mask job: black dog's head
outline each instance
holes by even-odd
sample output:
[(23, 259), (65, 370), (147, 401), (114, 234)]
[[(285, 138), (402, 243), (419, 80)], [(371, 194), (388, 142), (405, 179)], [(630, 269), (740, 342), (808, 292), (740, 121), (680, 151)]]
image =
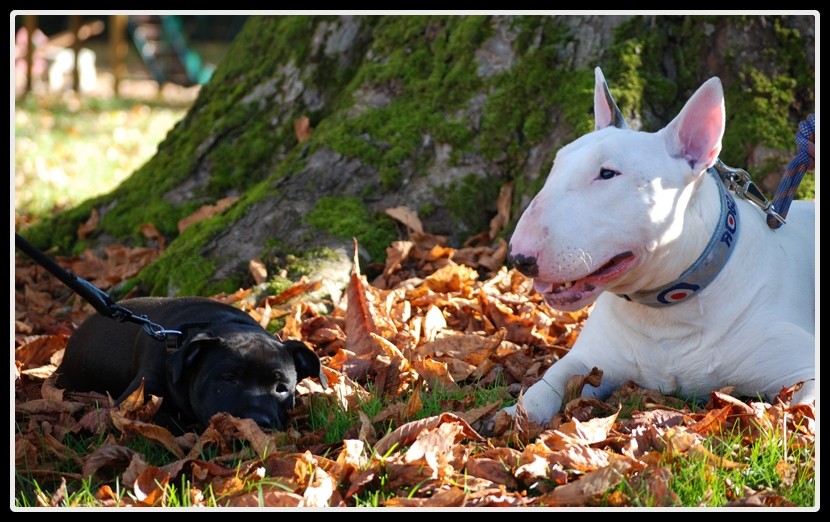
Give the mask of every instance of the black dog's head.
[(295, 386), (304, 377), (319, 377), (322, 384), (326, 385), (319, 360), (315, 353), (299, 341), (281, 342), (266, 332), (246, 329), (217, 335), (211, 332), (200, 332), (169, 356), (166, 364), (167, 380), (171, 397), (180, 411), (190, 411), (195, 419), (206, 427), (214, 413), (226, 412), (237, 417), (253, 419), (262, 426), (284, 431), (288, 423), (288, 412), (295, 406)]

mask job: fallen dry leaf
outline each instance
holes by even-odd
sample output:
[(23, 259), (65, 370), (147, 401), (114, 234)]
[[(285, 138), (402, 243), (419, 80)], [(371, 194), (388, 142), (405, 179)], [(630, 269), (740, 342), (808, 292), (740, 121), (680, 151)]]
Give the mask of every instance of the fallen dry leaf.
[(316, 467), (311, 475), (308, 486), (303, 494), (303, 500), (300, 505), (303, 507), (327, 507), (331, 506), (332, 498), (335, 492), (336, 484), (330, 475), (320, 467)]
[(731, 501), (726, 505), (729, 507), (797, 507), (797, 504), (795, 504), (779, 494), (768, 490), (754, 492), (750, 490), (748, 494), (735, 500)]
[(503, 228), (509, 223), (511, 216), (511, 211), (513, 191), (513, 182), (508, 182), (501, 187), (497, 201), (497, 214), (491, 219), (489, 233), (489, 239), (494, 239)]
[(368, 460), (365, 454), (366, 450), (366, 446), (362, 440), (347, 439), (343, 441), (343, 447), (337, 457), (334, 468), (332, 470), (332, 476), (336, 478), (341, 484), (350, 484), (367, 464)]
[(93, 208), (87, 221), (79, 225), (77, 231), (77, 235), (79, 239), (83, 241), (88, 238), (91, 233), (94, 232), (98, 225), (100, 220), (100, 216), (97, 208)]
[(432, 471), (432, 478), (441, 478), (452, 475), (455, 470), (455, 462), (459, 456), (456, 452), (458, 448), (456, 442), (464, 428), (460, 423), (443, 423), (436, 428), (422, 431), (417, 435), (416, 439), (406, 451), (403, 458), (404, 462), (410, 464), (424, 462)]
[(468, 459), (465, 465), (465, 470), (469, 475), (489, 480), (495, 484), (500, 484), (510, 489), (517, 489), (517, 484), (510, 466), (504, 462), (495, 459), (494, 458), (476, 458)]
[(473, 424), (480, 419), (484, 418), (495, 412), (502, 403), (502, 401), (497, 401), (483, 406), (465, 411), (453, 412), (469, 424)]
[(51, 376), (44, 381), (41, 387), (41, 396), (45, 399), (59, 402), (64, 400), (64, 389), (58, 388), (56, 385), (57, 375), (53, 373)]
[(250, 259), (248, 268), (254, 280), (257, 285), (264, 283), (268, 278), (267, 270), (264, 264), (261, 260), (257, 259)]
[(416, 386), (406, 403), (402, 413), (404, 418), (410, 419), (416, 415), (423, 407), (423, 402), (421, 398), (421, 386)]
[(582, 396), (582, 392), (585, 385), (597, 387), (601, 384), (602, 374), (603, 372), (599, 369), (595, 367), (591, 369), (588, 375), (576, 375), (567, 380), (563, 401), (564, 405)]
[(145, 223), (139, 226), (139, 230), (146, 239), (156, 242), (160, 250), (164, 250), (166, 245), (166, 241), (164, 237), (158, 230), (154, 224), (150, 223)]
[(424, 358), (417, 356), (413, 359), (412, 364), (417, 373), (433, 388), (452, 390), (458, 388), (450, 373), (447, 363), (429, 358)]
[(410, 422), (396, 429), (382, 438), (375, 446), (375, 451), (380, 455), (385, 455), (388, 451), (394, 447), (406, 446), (415, 441), (419, 433), (425, 430), (431, 430), (445, 423), (459, 423), (461, 427), (460, 434), (466, 438), (478, 441), (483, 441), (484, 439), (464, 421), (457, 416), (451, 413), (444, 413), (435, 416)]
[[(303, 277), (297, 282), (293, 284), (288, 288), (276, 296), (270, 296), (266, 298), (267, 304), (271, 306), (277, 306), (301, 295), (319, 290), (322, 284), (321, 280), (308, 281)], [(297, 335), (297, 338), (301, 338), (302, 336)]]
[(84, 404), (75, 402), (58, 401), (45, 399), (41, 399), (20, 403), (15, 405), (15, 413), (32, 414), (62, 413), (73, 414), (84, 409)]
[(248, 493), (234, 497), (230, 502), (229, 507), (299, 507), (304, 500), (303, 496), (282, 489), (277, 487), (263, 487), (261, 492), (253, 493)]
[(49, 361), (53, 354), (65, 348), (68, 340), (70, 336), (63, 334), (36, 336), (25, 344), (15, 349), (15, 360), (20, 361), (24, 367), (32, 368), (40, 366)]
[(642, 465), (632, 459), (618, 458), (605, 467), (586, 474), (580, 479), (558, 487), (551, 492), (541, 496), (534, 501), (534, 505), (547, 506), (580, 506), (593, 505), (598, 501), (600, 496), (617, 486), (622, 480), (633, 472), (642, 469)]
[(359, 266), (357, 246), (355, 241), (355, 249), (353, 269), (351, 273), (347, 293), (348, 305), (345, 318), (346, 348), (353, 354), (342, 367), (345, 372), (351, 379), (360, 380), (366, 376), (371, 366), (373, 357), (378, 353), (379, 348), (378, 344), (372, 340), (371, 334), (377, 335), (379, 331), (374, 320), (374, 311), (367, 299), (367, 294), (363, 277), (359, 272)]
[(294, 124), (295, 136), (298, 143), (302, 143), (306, 141), (310, 138), (312, 134), (312, 130), (310, 120), (305, 114), (294, 120)]
[(696, 423), (688, 427), (689, 430), (702, 435), (707, 435), (713, 433), (719, 433), (727, 419), (731, 411), (732, 407), (728, 405), (722, 408), (718, 408), (708, 411), (704, 417)]
[(458, 507), (463, 506), (466, 498), (464, 490), (455, 487), (451, 487), (446, 489), (441, 489), (428, 498), (408, 498), (396, 497), (385, 500), (384, 505), (388, 507)]
[(424, 234), (423, 226), (416, 212), (404, 206), (400, 206), (402, 207), (388, 208), (383, 211), (389, 216), (406, 226), (409, 230), (420, 234)]
[(150, 466), (145, 469), (136, 479), (133, 488), (133, 493), (138, 501), (148, 506), (154, 506), (163, 502), (166, 491), (166, 485), (171, 478), (159, 468)]
[(249, 442), (254, 452), (258, 455), (267, 455), (277, 450), (278, 446), (272, 437), (267, 434), (251, 419), (241, 419), (226, 413), (216, 413), (210, 420), (210, 425), (214, 427), (219, 433), (223, 433), (227, 439), (241, 440)]
[(221, 198), (214, 205), (203, 205), (192, 214), (178, 221), (178, 230), (180, 234), (192, 225), (200, 221), (202, 221), (222, 212), (234, 204), (240, 197), (235, 196)]
[(110, 415), (116, 429), (126, 434), (138, 434), (161, 445), (179, 458), (183, 458), (185, 454), (176, 441), (174, 436), (165, 428), (142, 421), (129, 419), (124, 413), (119, 410), (111, 410)]

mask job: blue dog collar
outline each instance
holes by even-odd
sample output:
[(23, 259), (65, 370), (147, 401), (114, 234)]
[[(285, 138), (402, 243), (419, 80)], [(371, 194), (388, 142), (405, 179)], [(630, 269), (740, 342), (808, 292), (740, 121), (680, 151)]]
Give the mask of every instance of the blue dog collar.
[(714, 177), (720, 194), (721, 206), (719, 222), (709, 242), (701, 255), (679, 278), (672, 282), (656, 289), (640, 291), (626, 295), (620, 295), (622, 298), (652, 307), (664, 307), (682, 302), (696, 295), (715, 279), (727, 262), (733, 250), (738, 237), (738, 216), (735, 201), (726, 189), (720, 175), (713, 167), (707, 170)]

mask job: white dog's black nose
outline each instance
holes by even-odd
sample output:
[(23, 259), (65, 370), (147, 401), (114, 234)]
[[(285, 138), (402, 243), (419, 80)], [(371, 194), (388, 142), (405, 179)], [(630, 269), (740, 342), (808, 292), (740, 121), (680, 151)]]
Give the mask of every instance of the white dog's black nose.
[(535, 277), (538, 273), (538, 267), (536, 257), (530, 256), (525, 256), (521, 254), (509, 254), (508, 260), (519, 272), (528, 277)]

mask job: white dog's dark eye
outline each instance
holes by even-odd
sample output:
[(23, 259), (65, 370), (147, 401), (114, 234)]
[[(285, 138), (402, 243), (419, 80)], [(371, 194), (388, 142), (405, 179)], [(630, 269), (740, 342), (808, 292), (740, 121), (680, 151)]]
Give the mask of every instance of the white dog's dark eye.
[(608, 180), (616, 176), (620, 175), (620, 173), (611, 169), (601, 168), (599, 174), (598, 178), (604, 180)]

